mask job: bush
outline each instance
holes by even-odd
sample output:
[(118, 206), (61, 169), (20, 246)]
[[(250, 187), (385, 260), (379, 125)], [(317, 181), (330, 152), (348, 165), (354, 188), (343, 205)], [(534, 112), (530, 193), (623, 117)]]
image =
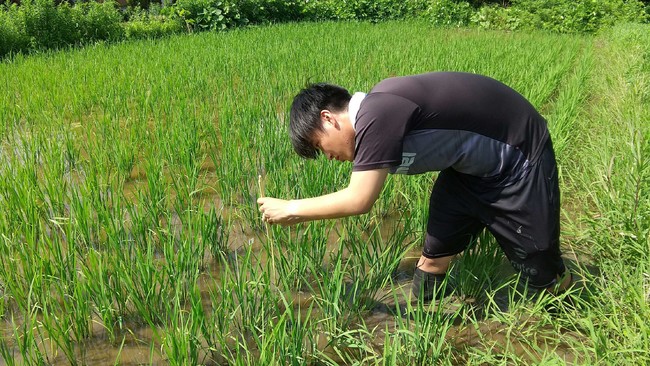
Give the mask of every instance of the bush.
[(465, 1), (443, 0), (433, 0), (427, 9), (424, 13), (424, 17), (432, 22), (433, 24), (441, 26), (464, 26), (470, 24), (471, 19), (475, 11), (471, 4)]
[(304, 9), (305, 18), (313, 20), (360, 20), (378, 22), (376, 21), (416, 17), (427, 9), (429, 0), (413, 0), (409, 1), (397, 0), (317, 0), (305, 2)]
[(79, 30), (76, 26), (70, 5), (64, 2), (57, 6), (53, 0), (27, 0), (21, 4), (22, 15), (26, 34), (29, 38), (31, 47), (38, 49), (59, 48), (75, 44), (80, 43), (81, 37)]
[(241, 17), (252, 23), (272, 23), (303, 20), (304, 9), (306, 2), (303, 0), (239, 0), (235, 3), (241, 13)]
[(189, 32), (211, 30), (221, 30), (232, 27), (239, 24), (243, 21), (235, 4), (224, 1), (214, 0), (179, 0), (174, 4), (175, 13), (182, 21)]
[(144, 9), (139, 7), (132, 7), (125, 10), (124, 16), (127, 21), (123, 23), (123, 26), (126, 38), (132, 39), (157, 38), (181, 32), (185, 29), (184, 25), (184, 21), (175, 15), (175, 9), (170, 6), (163, 7), (156, 3), (151, 3), (148, 9)]
[(8, 54), (36, 49), (58, 48), (98, 41), (111, 41), (123, 38), (153, 38), (183, 31), (221, 30), (250, 23), (256, 24), (306, 20), (318, 21), (329, 20), (359, 20), (376, 22), (384, 20), (417, 17), (425, 18), (440, 26), (462, 26), (474, 24), (484, 28), (516, 30), (521, 29), (544, 29), (559, 32), (593, 32), (621, 21), (643, 22), (648, 20), (647, 5), (637, 0), (512, 0), (508, 3), (501, 0), (249, 0), (178, 0), (171, 6), (161, 6), (160, 0), (129, 0), (128, 4), (142, 4), (147, 10), (137, 6), (127, 8), (120, 14), (111, 1), (100, 3), (92, 1), (71, 6), (68, 2), (54, 3), (62, 0), (23, 0), (22, 6), (0, 4), (0, 58)]
[(19, 6), (14, 5), (4, 8), (0, 15), (4, 19), (0, 24), (0, 36), (5, 46), (0, 46), (4, 51), (0, 51), (4, 55), (8, 52), (23, 51), (30, 49), (51, 49), (64, 47), (102, 40), (113, 40), (120, 39), (123, 35), (121, 24), (121, 17), (111, 2), (103, 3), (90, 2), (71, 6), (66, 2), (56, 5), (53, 0), (26, 0)]
[(11, 53), (26, 52), (29, 48), (30, 42), (24, 31), (24, 26), (21, 18), (19, 15), (19, 10), (16, 4), (13, 4), (9, 6), (4, 6), (0, 5), (0, 59)]
[(163, 6), (158, 3), (150, 3), (148, 8), (144, 8), (139, 6), (134, 6), (126, 7), (120, 10), (123, 22), (136, 21), (143, 21), (152, 22), (160, 20), (164, 21), (168, 18), (172, 18), (175, 14), (175, 10), (173, 6)]
[(350, 20), (355, 18), (354, 12), (351, 6), (346, 6), (345, 2), (341, 0), (320, 0), (316, 1), (311, 1), (306, 3), (303, 11), (306, 19), (315, 21), (334, 20)]
[(602, 0), (596, 1), (584, 0), (512, 0), (512, 8), (483, 8), (474, 20), (479, 24), (490, 28), (511, 29), (542, 29), (565, 33), (572, 33), (576, 32), (591, 33), (620, 21), (645, 21), (647, 17), (644, 6), (640, 1), (632, 0)]
[(183, 28), (179, 22), (171, 21), (157, 21), (155, 20), (151, 21), (133, 20), (135, 21), (128, 22), (123, 25), (126, 38), (131, 39), (143, 39), (148, 38), (148, 39), (164, 37), (165, 36), (182, 32)]
[(80, 3), (73, 7), (73, 18), (77, 26), (80, 38), (79, 42), (84, 43), (102, 40), (116, 40), (124, 37), (124, 32), (121, 23), (122, 17), (116, 9), (113, 2), (112, 1), (101, 3), (96, 2)]
[(491, 5), (489, 6), (485, 6), (479, 9), (476, 13), (471, 16), (471, 23), (475, 24), (483, 28), (489, 29), (515, 30), (522, 27), (522, 11), (513, 7), (507, 7), (507, 8)]
[(427, 7), (428, 1), (412, 0), (414, 1), (388, 0), (360, 0), (352, 2), (352, 7), (357, 19), (362, 20), (368, 20), (377, 22), (382, 20), (399, 19), (413, 17), (417, 14), (421, 14)]

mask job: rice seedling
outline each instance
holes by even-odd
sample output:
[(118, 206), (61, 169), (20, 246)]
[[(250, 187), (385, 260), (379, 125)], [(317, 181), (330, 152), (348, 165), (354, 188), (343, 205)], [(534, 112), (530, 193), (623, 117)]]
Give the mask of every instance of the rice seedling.
[(383, 238), (380, 231), (382, 225), (378, 224), (368, 233), (367, 245), (359, 245), (358, 238), (351, 240), (352, 235), (358, 235), (357, 230), (361, 225), (352, 221), (350, 226), (346, 225), (344, 229), (348, 234), (343, 236), (343, 241), (351, 263), (349, 274), (352, 284), (351, 293), (354, 312), (360, 312), (370, 309), (373, 304), (380, 289), (384, 288), (400, 263), (403, 254), (411, 244), (408, 239), (413, 229), (408, 217), (404, 217), (393, 223), (399, 228), (391, 231), (388, 238)]
[(173, 365), (204, 364), (205, 360), (205, 356), (201, 357), (201, 347), (199, 327), (203, 324), (205, 320), (198, 289), (195, 287), (191, 290), (189, 311), (182, 300), (178, 297), (174, 298), (170, 311), (172, 315), (169, 320), (165, 321), (162, 339), (162, 346), (165, 354), (167, 355), (169, 364)]
[(448, 297), (439, 302), (425, 302), (415, 299), (410, 293), (410, 288), (398, 285), (390, 297), (396, 306), (392, 309), (394, 317), (394, 323), (388, 323), (383, 331), (384, 335), (384, 341), (377, 349), (382, 355), (374, 364), (419, 364), (433, 361), (440, 364), (451, 364), (452, 348), (449, 342), (449, 332), (452, 328), (454, 323), (465, 312), (462, 306), (454, 308), (449, 306), (453, 303)]
[(109, 264), (105, 256), (95, 250), (91, 250), (86, 253), (87, 258), (83, 265), (81, 270), (82, 276), (86, 278), (86, 285), (89, 297), (93, 299), (92, 303), (93, 311), (101, 320), (101, 325), (105, 329), (109, 343), (114, 344), (117, 340), (115, 329), (120, 325), (120, 317), (124, 315), (125, 310), (119, 308), (126, 303), (127, 300), (118, 295), (125, 293), (118, 288), (111, 286), (110, 273), (107, 268)]

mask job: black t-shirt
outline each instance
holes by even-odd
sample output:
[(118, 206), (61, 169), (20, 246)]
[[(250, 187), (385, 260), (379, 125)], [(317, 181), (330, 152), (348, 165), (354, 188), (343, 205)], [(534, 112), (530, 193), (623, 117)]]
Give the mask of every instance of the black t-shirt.
[(415, 174), (451, 168), (461, 173), (486, 178), (508, 175), (509, 179), (518, 179), (538, 157), (548, 137), (546, 121), (524, 97), (506, 85), (488, 77), (468, 73), (446, 72), (437, 72), (424, 74), (386, 79), (377, 84), (361, 102), (354, 124), (356, 133), (354, 171), (390, 168), (390, 173)]

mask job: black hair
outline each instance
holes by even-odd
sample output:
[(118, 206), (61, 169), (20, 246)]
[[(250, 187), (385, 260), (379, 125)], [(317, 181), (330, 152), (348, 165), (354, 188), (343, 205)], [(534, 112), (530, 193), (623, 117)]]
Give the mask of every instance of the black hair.
[(313, 159), (318, 156), (319, 150), (312, 143), (312, 139), (316, 133), (324, 132), (319, 113), (323, 110), (328, 110), (337, 113), (347, 110), (351, 95), (345, 88), (336, 85), (325, 83), (315, 83), (309, 85), (303, 89), (294, 97), (290, 112), (289, 134), (294, 149), (299, 156), (309, 159)]

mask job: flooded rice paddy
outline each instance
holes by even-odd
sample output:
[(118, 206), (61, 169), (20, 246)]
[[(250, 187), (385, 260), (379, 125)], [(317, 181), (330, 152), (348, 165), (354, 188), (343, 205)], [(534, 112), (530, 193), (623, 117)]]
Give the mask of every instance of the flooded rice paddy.
[[(311, 77), (364, 91), (386, 76), (437, 70), (473, 71), (500, 79), (521, 92), (548, 117), (561, 166), (568, 167), (574, 158), (567, 153), (580, 134), (572, 133), (586, 93), (584, 85), (592, 67), (592, 39), (578, 36), (429, 29), (418, 23), (396, 22), (384, 24), (320, 24), (290, 25), (120, 45), (38, 56), (0, 65), (0, 111), (1, 129), (0, 172), (0, 315), (0, 364), (174, 365), (269, 364), (316, 365), (353, 364), (509, 364), (590, 362), (602, 355), (600, 339), (623, 339), (599, 334), (606, 316), (585, 319), (569, 308), (552, 315), (543, 308), (559, 300), (526, 295), (492, 239), (487, 235), (455, 262), (451, 276), (457, 292), (441, 304), (420, 303), (410, 298), (411, 276), (420, 251), (433, 175), (390, 179), (371, 214), (334, 221), (315, 222), (290, 228), (264, 227), (257, 210), (258, 176), (263, 175), (268, 195), (285, 198), (317, 196), (346, 186), (350, 166), (296, 158), (286, 137), (286, 110), (293, 95)], [(581, 277), (589, 278), (587, 249), (590, 237), (575, 232), (562, 238), (566, 259)], [(319, 55), (335, 46), (348, 57), (323, 61)]]

